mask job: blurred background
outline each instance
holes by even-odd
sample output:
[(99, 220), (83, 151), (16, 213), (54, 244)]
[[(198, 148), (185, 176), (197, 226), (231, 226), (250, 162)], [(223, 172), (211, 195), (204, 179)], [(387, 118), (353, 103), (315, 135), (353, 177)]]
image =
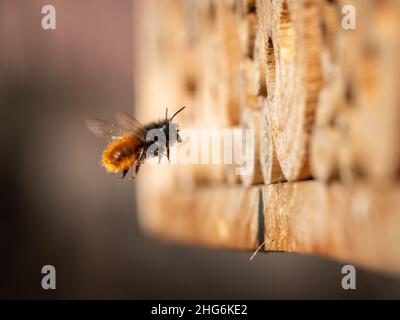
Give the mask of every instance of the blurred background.
[[(248, 262), (252, 253), (189, 247), (160, 242), (143, 234), (138, 226), (134, 194), (135, 182), (131, 180), (119, 180), (105, 172), (99, 163), (104, 142), (95, 138), (85, 127), (85, 119), (93, 117), (113, 121), (116, 111), (133, 112), (133, 58), (135, 51), (133, 37), (134, 3), (129, 0), (53, 0), (49, 1), (29, 0), (0, 0), (0, 86), (1, 120), (0, 133), (1, 149), (0, 168), (1, 184), (0, 243), (1, 261), (0, 298), (110, 298), (114, 299), (161, 298), (210, 298), (264, 299), (275, 298), (400, 298), (400, 278), (357, 270), (357, 290), (346, 291), (341, 288), (342, 264), (321, 258), (290, 254), (259, 254), (253, 261)], [(47, 264), (55, 265), (57, 275), (57, 290), (44, 291), (41, 287), (41, 267)], [(57, 30), (44, 31), (41, 27), (41, 7), (48, 3), (56, 7)]]

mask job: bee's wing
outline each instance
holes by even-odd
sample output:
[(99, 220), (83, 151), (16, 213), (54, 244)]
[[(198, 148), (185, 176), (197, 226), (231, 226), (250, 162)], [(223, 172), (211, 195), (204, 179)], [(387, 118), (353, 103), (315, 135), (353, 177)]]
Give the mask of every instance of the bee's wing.
[(93, 119), (86, 120), (86, 124), (89, 130), (93, 132), (97, 137), (103, 138), (109, 142), (110, 142), (121, 137), (121, 136), (131, 133), (127, 130), (125, 130), (113, 124), (109, 123), (105, 121)]
[(135, 132), (139, 132), (143, 127), (143, 125), (133, 117), (130, 115), (126, 113), (122, 112), (118, 112), (117, 114), (116, 112), (116, 118), (121, 128)]

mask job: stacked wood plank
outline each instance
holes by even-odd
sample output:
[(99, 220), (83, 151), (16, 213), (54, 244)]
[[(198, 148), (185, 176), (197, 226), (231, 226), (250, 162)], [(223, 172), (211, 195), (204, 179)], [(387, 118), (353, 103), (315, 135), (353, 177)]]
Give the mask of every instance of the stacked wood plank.
[[(135, 108), (137, 118), (143, 122), (163, 117), (166, 107), (174, 110), (184, 105), (188, 108), (178, 117), (181, 128), (241, 128), (254, 130), (254, 172), (238, 177), (235, 164), (205, 164), (144, 166), (138, 178), (136, 187), (140, 218), (144, 229), (156, 236), (181, 242), (255, 250), (265, 238), (264, 251), (282, 251), (318, 254), (380, 270), (400, 272), (400, 150), (399, 146), (400, 130), (400, 2), (396, 0), (348, 0), (344, 1), (312, 0), (173, 0), (167, 1), (149, 0), (135, 6)], [(355, 9), (356, 29), (345, 29), (342, 22), (351, 8)], [(260, 200), (264, 209), (260, 216), (259, 207)]]

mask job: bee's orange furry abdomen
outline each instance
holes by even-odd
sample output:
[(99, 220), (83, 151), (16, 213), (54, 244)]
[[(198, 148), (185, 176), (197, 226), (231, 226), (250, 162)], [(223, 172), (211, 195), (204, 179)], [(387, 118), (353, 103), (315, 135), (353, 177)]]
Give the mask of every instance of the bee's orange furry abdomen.
[(137, 151), (141, 144), (138, 139), (132, 136), (126, 136), (118, 139), (109, 144), (104, 150), (102, 159), (102, 163), (108, 172), (117, 173), (129, 168), (135, 163), (137, 156)]

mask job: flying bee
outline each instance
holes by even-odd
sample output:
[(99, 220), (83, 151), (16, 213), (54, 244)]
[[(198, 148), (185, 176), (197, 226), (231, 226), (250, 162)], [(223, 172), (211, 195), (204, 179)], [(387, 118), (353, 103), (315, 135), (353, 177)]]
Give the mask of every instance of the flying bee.
[[(176, 112), (168, 119), (168, 108), (166, 109), (165, 118), (160, 120), (151, 122), (145, 125), (140, 124), (135, 118), (126, 113), (120, 112), (116, 114), (118, 125), (111, 124), (105, 121), (90, 119), (86, 121), (87, 127), (97, 136), (105, 139), (110, 144), (103, 150), (102, 160), (102, 164), (108, 172), (115, 173), (122, 172), (121, 179), (125, 177), (131, 167), (134, 167), (135, 174), (132, 178), (136, 176), (142, 163), (146, 160), (146, 157), (159, 157), (160, 161), (163, 154), (169, 159), (170, 153), (169, 146), (182, 141), (179, 135), (178, 123), (172, 121), (176, 115), (180, 113), (185, 107), (183, 107)], [(152, 154), (147, 152), (150, 148), (154, 149)]]

